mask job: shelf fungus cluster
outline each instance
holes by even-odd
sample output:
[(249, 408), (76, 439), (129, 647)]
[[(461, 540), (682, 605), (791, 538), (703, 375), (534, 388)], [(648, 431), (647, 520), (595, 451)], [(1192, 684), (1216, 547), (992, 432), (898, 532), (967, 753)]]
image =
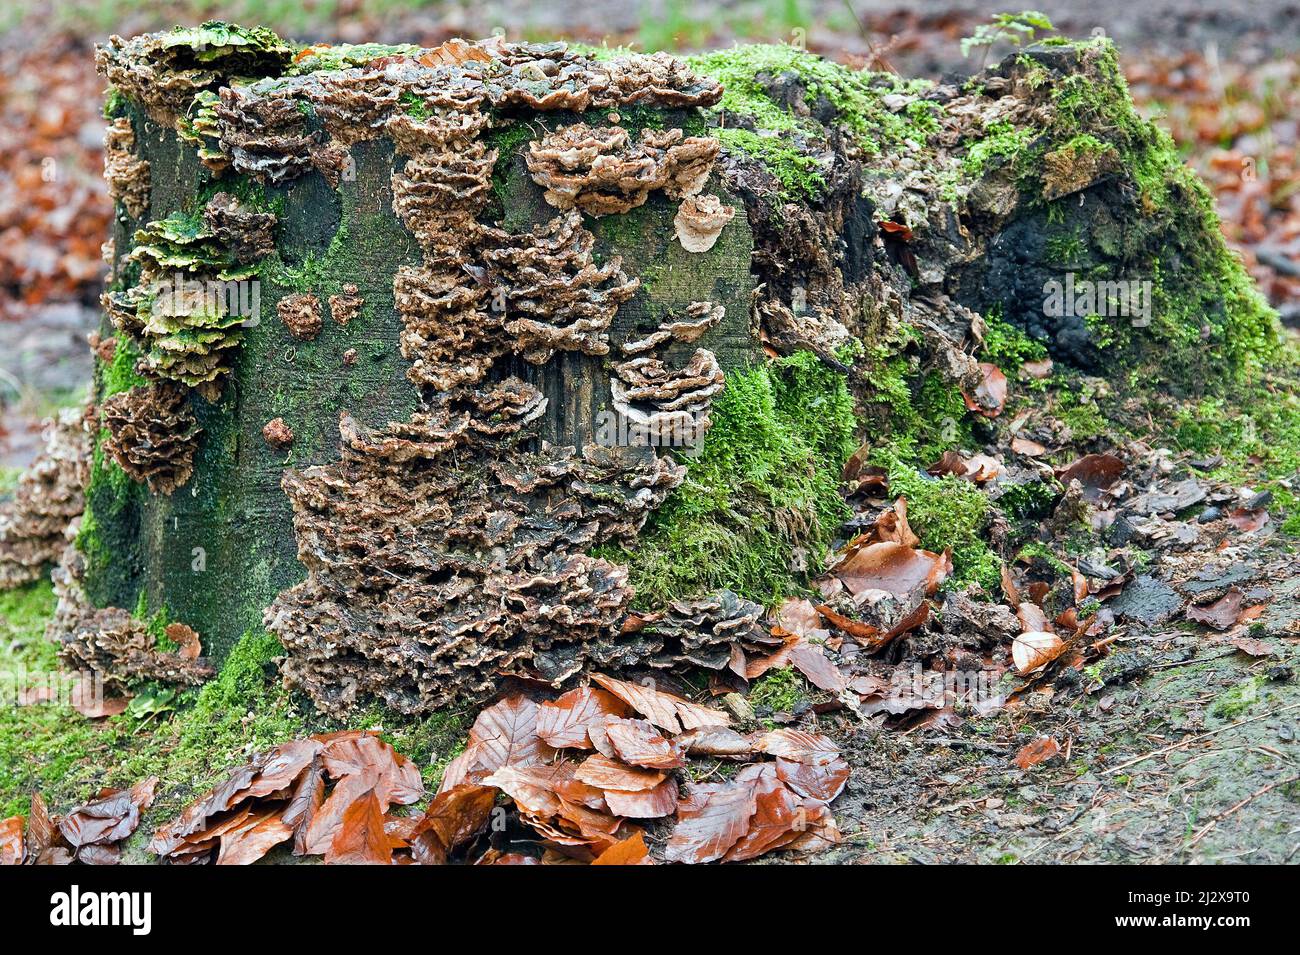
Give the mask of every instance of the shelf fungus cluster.
[(503, 672), (559, 680), (583, 666), (618, 626), (632, 596), (624, 569), (585, 553), (599, 543), (631, 541), (647, 516), (682, 479), (682, 467), (645, 449), (549, 446), (530, 451), (531, 427), (545, 411), (546, 401), (535, 388), (515, 378), (485, 388), (444, 394), (409, 421), (369, 430), (346, 416), (341, 422), (342, 460), (337, 464), (286, 472), (283, 485), (294, 506), (294, 523), (308, 580), (280, 595), (267, 610), (266, 623), (290, 653), (282, 668), (290, 684), (302, 687), (325, 709), (342, 709), (361, 696), (378, 696), (403, 713), (434, 709), (455, 699), (489, 694)]
[(136, 371), (150, 378), (173, 381), (194, 389), (212, 401), (219, 396), (223, 378), (230, 373), (246, 322), (256, 318), (252, 263), (266, 250), (273, 221), (268, 214), (243, 211), (229, 195), (218, 194), (205, 207), (201, 216), (179, 212), (148, 223), (134, 233), (136, 244), (126, 259), (139, 267), (139, 281), (125, 290), (105, 292), (103, 304), (117, 330), (133, 342), (142, 355)]
[(67, 544), (68, 529), (82, 514), (84, 503), (83, 490), (89, 471), (89, 442), (82, 413), (70, 409), (62, 413), (49, 425), (42, 450), (20, 478), (11, 500), (0, 506), (0, 589), (8, 589), (39, 579), (46, 566), (55, 562)]
[(103, 448), (126, 473), (138, 481), (144, 481), (154, 494), (170, 494), (188, 481), (191, 474), (200, 429), (182, 387), (173, 382), (165, 381), (128, 390), (109, 397), (101, 407), (101, 419), (108, 433), (103, 442)]

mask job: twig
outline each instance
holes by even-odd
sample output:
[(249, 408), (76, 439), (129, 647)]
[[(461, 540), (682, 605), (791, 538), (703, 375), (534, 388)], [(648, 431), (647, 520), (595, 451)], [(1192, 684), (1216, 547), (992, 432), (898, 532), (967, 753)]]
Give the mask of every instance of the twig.
[(1101, 776), (1107, 776), (1157, 756), (1182, 748), (1202, 739), (1207, 738), (1236, 727), (1270, 717), (1300, 707), (1300, 703), (1295, 703), (1267, 713), (1241, 720), (1196, 736), (1187, 738), (1179, 742), (1150, 752), (1102, 772)]
[(1281, 780), (1276, 781), (1258, 790), (1212, 818), (1192, 839), (1188, 844), (1187, 848), (1194, 847), (1219, 821), (1236, 812), (1255, 799), (1280, 786), (1286, 785), (1300, 780), (1300, 773)]

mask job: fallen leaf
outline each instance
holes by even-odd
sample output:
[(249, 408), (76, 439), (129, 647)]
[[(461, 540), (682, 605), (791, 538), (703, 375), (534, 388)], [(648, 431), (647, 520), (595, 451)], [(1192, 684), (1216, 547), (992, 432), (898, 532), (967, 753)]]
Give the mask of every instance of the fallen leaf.
[(282, 806), (272, 805), (254, 814), (249, 814), (240, 826), (222, 833), (216, 865), (248, 865), (264, 857), (270, 849), (284, 842), (294, 835), (294, 827), (281, 819)]
[(1014, 452), (1029, 457), (1037, 457), (1045, 455), (1048, 450), (1044, 445), (1026, 438), (1018, 437), (1012, 438), (1011, 447)]
[(672, 776), (666, 778), (658, 785), (648, 790), (628, 791), (609, 789), (604, 791), (604, 797), (610, 811), (619, 816), (637, 819), (653, 819), (672, 815), (676, 809), (678, 800), (678, 784)]
[(996, 417), (1001, 414), (1007, 398), (1008, 386), (1005, 374), (993, 363), (980, 363), (979, 367), (983, 378), (970, 394), (963, 392), (963, 397), (969, 410), (988, 417)]
[(657, 727), (675, 734), (685, 730), (705, 726), (724, 726), (730, 723), (730, 717), (722, 711), (695, 704), (675, 695), (656, 690), (652, 687), (617, 680), (601, 674), (593, 674), (592, 679), (626, 703)]
[(1103, 491), (1111, 487), (1124, 471), (1124, 464), (1116, 455), (1105, 453), (1086, 455), (1056, 473), (1062, 485), (1068, 486), (1071, 481), (1078, 480), (1082, 487), (1085, 499), (1094, 502), (1100, 498)]
[(410, 833), (410, 841), (415, 859), (422, 864), (445, 864), (450, 853), (482, 832), (488, 826), (495, 803), (495, 791), (492, 787), (462, 784), (435, 796)]
[(1021, 769), (1025, 770), (1050, 758), (1058, 753), (1060, 749), (1058, 742), (1052, 737), (1039, 737), (1022, 747), (1017, 753), (1014, 759), (1015, 764)]
[(1234, 647), (1241, 652), (1253, 657), (1262, 657), (1275, 655), (1276, 651), (1261, 639), (1241, 636), (1233, 638), (1231, 642)]
[(824, 654), (821, 648), (802, 639), (790, 651), (790, 663), (817, 688), (836, 694), (840, 693), (845, 687), (846, 683), (844, 675)]
[(24, 820), (22, 816), (16, 815), (0, 821), (0, 865), (20, 865), (24, 857)]
[(1238, 587), (1232, 587), (1222, 598), (1208, 605), (1202, 606), (1189, 606), (1186, 611), (1187, 618), (1195, 622), (1205, 624), (1219, 630), (1226, 630), (1235, 624), (1243, 608), (1244, 594)]
[(389, 865), (392, 861), (393, 843), (386, 830), (378, 796), (371, 789), (366, 794), (350, 803), (343, 813), (340, 826), (324, 856), (325, 864)]
[(731, 782), (693, 785), (689, 794), (678, 803), (676, 824), (665, 847), (665, 860), (671, 862), (700, 864), (719, 860), (747, 832), (756, 808), (753, 787), (745, 782)]
[(1250, 510), (1243, 508), (1236, 508), (1228, 512), (1227, 519), (1232, 526), (1241, 532), (1249, 533), (1262, 529), (1269, 521), (1269, 514), (1266, 509)]
[(624, 762), (636, 766), (658, 769), (670, 769), (682, 767), (687, 762), (674, 743), (659, 733), (652, 724), (644, 720), (631, 720), (607, 717), (605, 725), (606, 736), (618, 757)]
[(639, 831), (628, 838), (614, 844), (599, 855), (591, 864), (595, 865), (648, 865), (653, 863), (644, 840), (644, 834)]
[(741, 757), (753, 755), (757, 750), (754, 742), (751, 738), (726, 727), (700, 727), (676, 737), (675, 741), (682, 750), (692, 756), (727, 757)]
[(594, 722), (603, 722), (606, 716), (625, 717), (630, 713), (629, 707), (610, 693), (598, 687), (584, 686), (565, 693), (555, 700), (541, 703), (537, 712), (536, 731), (539, 738), (554, 748), (572, 747), (586, 749), (594, 748), (587, 728)]
[(629, 766), (596, 753), (588, 758), (576, 769), (575, 778), (591, 786), (602, 790), (613, 789), (631, 792), (650, 790), (660, 785), (667, 776), (666, 771)]
[(869, 544), (852, 551), (830, 571), (843, 582), (850, 592), (856, 596), (870, 589), (883, 590), (901, 599), (921, 590), (928, 594), (934, 593), (950, 571), (951, 563), (947, 556), (912, 548), (889, 540)]
[(424, 796), (424, 788), (418, 767), (410, 760), (397, 753), (393, 747), (376, 736), (368, 735), (335, 739), (328, 742), (320, 752), (321, 765), (329, 776), (336, 779), (352, 776), (359, 776), (366, 780), (378, 800), (380, 813), (386, 813), (392, 803), (404, 805), (416, 802)]
[(1012, 654), (1013, 662), (1019, 673), (1024, 674), (1040, 669), (1055, 660), (1063, 651), (1065, 647), (1064, 641), (1054, 633), (1038, 631), (1032, 631), (1016, 636), (1012, 646)]

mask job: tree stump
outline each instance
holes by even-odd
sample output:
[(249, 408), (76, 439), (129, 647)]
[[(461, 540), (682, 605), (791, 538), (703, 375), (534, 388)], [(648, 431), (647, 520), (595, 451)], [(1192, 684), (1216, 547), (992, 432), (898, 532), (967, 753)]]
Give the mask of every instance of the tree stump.
[[(862, 436), (884, 442), (894, 424), (880, 385), (885, 361), (910, 349), (951, 388), (973, 393), (982, 375), (973, 353), (990, 312), (1038, 337), (1059, 360), (1131, 374), (1157, 355), (1172, 370), (1196, 368), (1202, 343), (1221, 344), (1223, 374), (1237, 374), (1270, 347), (1272, 320), (1220, 239), (1207, 196), (1159, 132), (1135, 116), (1105, 40), (1034, 47), (955, 88), (851, 71), (789, 47), (753, 47), (684, 60), (537, 44), (450, 41), (437, 48), (354, 46), (292, 48), (271, 33), (215, 23), (105, 44), (97, 59), (111, 86), (106, 174), (117, 202), (95, 393), (99, 422), (83, 523), (61, 593), (68, 613), (117, 606), (190, 624), (218, 659), (247, 631), (267, 626), (286, 644), (285, 677), (328, 709), (374, 695), (407, 713), (490, 692), (503, 673), (560, 682), (587, 666), (726, 664), (732, 644), (755, 638), (758, 613), (817, 567), (847, 513), (836, 491), (841, 467)], [(1155, 281), (1143, 316), (1043, 311), (1044, 287), (1068, 273), (1082, 281)], [(660, 610), (673, 608), (649, 628), (630, 609)]]

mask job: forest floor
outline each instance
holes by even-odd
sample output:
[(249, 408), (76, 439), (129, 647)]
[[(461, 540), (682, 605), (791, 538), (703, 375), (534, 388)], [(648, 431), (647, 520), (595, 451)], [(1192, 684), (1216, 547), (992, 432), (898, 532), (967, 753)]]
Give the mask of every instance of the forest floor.
[[(1300, 862), (1300, 587), (1300, 412), (1294, 379), (1256, 382), (1238, 403), (1160, 401), (1158, 420), (1098, 380), (1060, 369), (1039, 378), (1015, 360), (1005, 364), (1011, 394), (1000, 417), (982, 430), (977, 450), (1023, 467), (1064, 467), (1088, 453), (1116, 454), (1124, 460), (1126, 491), (1095, 501), (1083, 520), (1064, 524), (1052, 514), (1025, 518), (1022, 571), (1090, 565), (1124, 585), (1101, 601), (1108, 627), (1085, 656), (1036, 680), (999, 671), (999, 688), (1014, 691), (1001, 708), (965, 697), (873, 712), (840, 705), (788, 667), (754, 684), (755, 728), (811, 725), (835, 739), (852, 772), (833, 809), (844, 841), (812, 862)], [(17, 25), (0, 43), (0, 236), (0, 463), (9, 479), (37, 453), (41, 418), (82, 398), (91, 367), (83, 335), (98, 321), (99, 245), (112, 212), (100, 176), (102, 122), (90, 49), (96, 33), (156, 28), (169, 13), (126, 4), (101, 26)], [(1243, 4), (1241, 17), (1160, 14), (1128, 3), (1088, 11), (1120, 43), (1136, 100), (1164, 122), (1215, 192), (1227, 234), (1286, 321), (1300, 325), (1300, 158), (1300, 53), (1285, 5)], [(257, 657), (202, 702), (232, 706), (207, 733), (169, 699), (93, 724), (49, 703), (15, 707), (0, 720), (0, 817), (23, 811), (34, 788), (59, 812), (108, 785), (131, 784), (161, 761), (206, 783), (249, 756), (251, 745), (293, 731), (338, 729), (274, 694), (274, 669)], [(965, 6), (930, 2), (901, 14), (871, 2), (846, 21), (842, 4), (796, 4), (797, 15), (731, 3), (705, 26), (668, 3), (659, 17), (637, 13), (638, 5), (583, 6), (584, 16), (529, 25), (536, 36), (581, 23), (577, 38), (698, 47), (738, 39), (780, 40), (807, 22), (810, 47), (850, 62), (925, 76), (963, 67), (956, 41), (984, 16)], [(368, 20), (343, 8), (336, 19), (271, 25), (313, 39), (438, 41), (453, 33), (487, 33), (497, 21), (516, 23), (509, 2), (436, 11), (425, 8)], [(0, 670), (54, 666), (42, 625), (54, 606), (48, 583), (0, 596)], [(462, 745), (472, 712), (389, 734), (433, 784)], [(168, 820), (198, 790), (193, 782), (168, 794), (145, 817), (142, 833)], [(859, 661), (827, 651), (847, 675), (868, 673)], [(909, 661), (884, 654), (896, 677)], [(778, 864), (803, 858), (780, 852), (762, 860)], [(142, 838), (127, 853), (143, 860)]]

